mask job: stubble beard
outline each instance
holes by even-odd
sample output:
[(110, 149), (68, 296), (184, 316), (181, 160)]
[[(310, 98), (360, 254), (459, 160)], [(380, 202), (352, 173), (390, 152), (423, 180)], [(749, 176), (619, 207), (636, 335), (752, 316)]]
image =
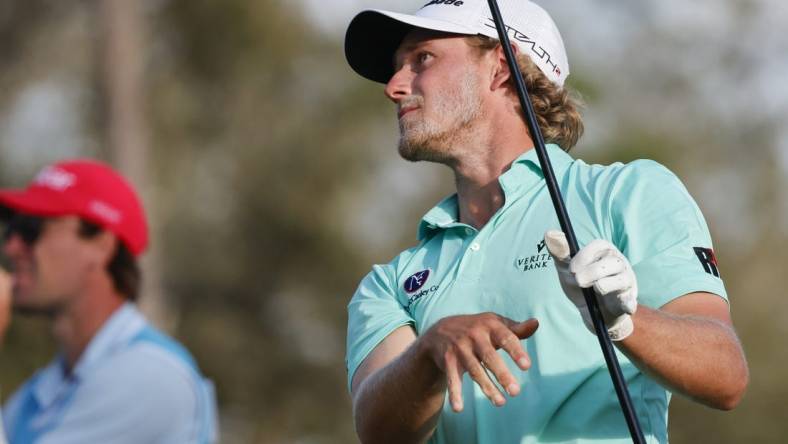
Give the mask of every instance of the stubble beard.
[(450, 164), (456, 159), (456, 151), (469, 136), (474, 122), (481, 115), (481, 98), (478, 91), (478, 78), (469, 70), (462, 75), (459, 88), (435, 97), (430, 110), (434, 116), (440, 116), (442, 121), (426, 118), (424, 114), (424, 99), (420, 96), (413, 96), (406, 98), (400, 103), (400, 107), (417, 106), (419, 115), (407, 118), (400, 119), (400, 136), (398, 149), (401, 157), (410, 161), (426, 161)]
[(65, 296), (59, 295), (42, 289), (39, 281), (38, 270), (34, 263), (27, 272), (31, 274), (26, 288), (20, 288), (17, 283), (12, 287), (11, 302), (12, 310), (16, 313), (21, 315), (38, 316), (53, 318), (65, 310), (64, 302)]

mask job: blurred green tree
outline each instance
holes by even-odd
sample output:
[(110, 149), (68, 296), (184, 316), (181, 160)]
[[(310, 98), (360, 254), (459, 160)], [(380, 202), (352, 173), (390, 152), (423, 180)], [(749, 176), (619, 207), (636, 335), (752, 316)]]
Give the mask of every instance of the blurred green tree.
[[(355, 442), (344, 368), (345, 306), (358, 282), (373, 262), (383, 262), (413, 242), (417, 217), (451, 188), (451, 177), (441, 168), (399, 162), (394, 151), (395, 119), (378, 86), (359, 79), (345, 64), (339, 40), (314, 28), (296, 2), (228, 0), (150, 0), (141, 2), (146, 32), (142, 94), (143, 112), (150, 129), (151, 152), (147, 161), (151, 211), (157, 218), (163, 287), (177, 315), (173, 333), (191, 349), (218, 387), (224, 443)], [(749, 74), (754, 65), (746, 36), (755, 26), (750, 13), (735, 15), (740, 39), (726, 40), (673, 30), (641, 12), (656, 8), (657, 2), (626, 6), (592, 2), (597, 15), (614, 8), (626, 26), (613, 26), (619, 59), (600, 65), (596, 52), (571, 49), (580, 39), (569, 27), (564, 36), (575, 64), (570, 80), (588, 99), (588, 135), (572, 153), (588, 161), (604, 163), (647, 157), (663, 162), (683, 179), (708, 218), (732, 302), (733, 314), (752, 367), (750, 392), (736, 412), (719, 413), (676, 398), (670, 428), (673, 442), (779, 442), (787, 431), (780, 404), (788, 392), (780, 370), (788, 355), (779, 340), (786, 335), (788, 307), (779, 285), (788, 245), (780, 218), (785, 180), (777, 155), (782, 116), (757, 114), (761, 102), (744, 100), (757, 83)], [(25, 182), (38, 167), (63, 154), (55, 145), (71, 143), (67, 131), (34, 140), (52, 142), (26, 155), (9, 137), (21, 96), (45, 83), (47, 93), (64, 91), (81, 147), (78, 153), (113, 159), (107, 148), (106, 90), (103, 85), (98, 3), (81, 0), (4, 0), (0, 6), (0, 180), (3, 185)], [(11, 329), (0, 365), (0, 382), (4, 396), (54, 353), (42, 321), (18, 318)], [(719, 11), (755, 11), (764, 1), (720, 3)], [(721, 86), (735, 85), (742, 95), (720, 107)], [(695, 59), (698, 47), (723, 57), (707, 57), (686, 69), (682, 61)], [(744, 109), (733, 121), (726, 111), (730, 102)], [(730, 84), (711, 74), (733, 72)], [(45, 119), (45, 127), (60, 123)]]

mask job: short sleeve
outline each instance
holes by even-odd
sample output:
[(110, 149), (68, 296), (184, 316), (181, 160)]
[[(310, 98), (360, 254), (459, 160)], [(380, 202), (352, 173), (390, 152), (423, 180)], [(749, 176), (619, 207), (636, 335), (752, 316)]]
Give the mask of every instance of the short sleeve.
[(614, 241), (630, 261), (638, 279), (639, 297), (642, 304), (656, 309), (676, 298), (694, 292), (707, 292), (715, 294), (727, 300), (727, 295), (718, 269), (708, 228), (699, 208), (679, 179), (665, 167), (653, 161), (639, 160), (626, 165), (619, 171), (611, 198), (611, 215), (614, 228)]
[(348, 306), (348, 321), (346, 363), (348, 374), (348, 389), (350, 390), (354, 374), (359, 366), (371, 351), (393, 331), (402, 326), (415, 324), (414, 320), (407, 311), (399, 302), (396, 295), (396, 279), (393, 265), (375, 265), (372, 270), (361, 282)]

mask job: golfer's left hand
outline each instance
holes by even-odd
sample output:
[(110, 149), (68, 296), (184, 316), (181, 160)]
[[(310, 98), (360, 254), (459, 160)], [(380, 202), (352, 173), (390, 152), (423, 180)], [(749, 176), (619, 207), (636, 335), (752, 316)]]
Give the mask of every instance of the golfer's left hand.
[(627, 258), (612, 244), (605, 240), (594, 240), (584, 247), (570, 261), (570, 250), (565, 234), (560, 231), (550, 230), (545, 235), (545, 243), (554, 261), (563, 291), (579, 310), (586, 326), (593, 334), (593, 324), (581, 289), (593, 287), (611, 340), (620, 341), (632, 334), (634, 327), (631, 317), (637, 307), (637, 283), (635, 274)]

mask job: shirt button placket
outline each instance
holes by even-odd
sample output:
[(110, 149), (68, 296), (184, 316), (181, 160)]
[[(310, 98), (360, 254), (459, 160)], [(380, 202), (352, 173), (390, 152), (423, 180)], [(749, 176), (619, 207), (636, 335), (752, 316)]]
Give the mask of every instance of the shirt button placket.
[(470, 244), (466, 244), (465, 251), (459, 265), (459, 273), (457, 278), (459, 282), (474, 283), (478, 282), (481, 273), (481, 269), (483, 262), (483, 258), (479, 253), (481, 249), (481, 243), (477, 240), (480, 233), (475, 230), (471, 227), (465, 227), (463, 231), (467, 236), (464, 241)]

